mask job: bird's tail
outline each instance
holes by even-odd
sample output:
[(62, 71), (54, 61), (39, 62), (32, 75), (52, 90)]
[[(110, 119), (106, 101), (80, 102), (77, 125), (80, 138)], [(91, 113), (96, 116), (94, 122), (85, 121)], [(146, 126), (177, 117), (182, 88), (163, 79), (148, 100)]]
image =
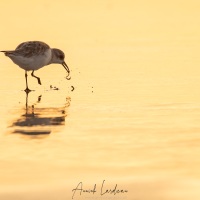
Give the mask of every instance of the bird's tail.
[(1, 52), (5, 54), (7, 57), (8, 55), (13, 53), (13, 51), (0, 51)]
[(11, 51), (8, 50), (4, 50), (6, 51), (0, 51), (1, 52), (5, 53), (7, 52), (10, 53), (8, 52), (12, 53), (14, 51), (9, 50)]

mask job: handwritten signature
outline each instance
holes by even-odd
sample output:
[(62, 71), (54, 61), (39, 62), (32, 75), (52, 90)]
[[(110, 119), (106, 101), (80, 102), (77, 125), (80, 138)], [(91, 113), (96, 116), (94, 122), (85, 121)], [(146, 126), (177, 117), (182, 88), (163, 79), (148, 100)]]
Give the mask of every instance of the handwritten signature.
[(81, 193), (90, 193), (94, 195), (96, 192), (96, 194), (100, 194), (102, 196), (107, 194), (114, 195), (122, 193), (125, 194), (123, 193), (128, 193), (128, 190), (120, 189), (118, 189), (118, 185), (116, 184), (114, 188), (110, 189), (105, 189), (105, 184), (104, 186), (105, 181), (104, 179), (101, 185), (100, 192), (97, 191), (97, 186), (98, 185), (94, 184), (93, 188), (89, 189), (84, 189), (83, 187), (83, 183), (81, 182), (79, 182), (77, 186), (75, 187), (77, 188), (72, 189), (73, 194), (72, 195), (72, 199), (74, 199), (75, 195), (77, 195), (78, 192), (80, 196), (81, 195), (83, 194)]

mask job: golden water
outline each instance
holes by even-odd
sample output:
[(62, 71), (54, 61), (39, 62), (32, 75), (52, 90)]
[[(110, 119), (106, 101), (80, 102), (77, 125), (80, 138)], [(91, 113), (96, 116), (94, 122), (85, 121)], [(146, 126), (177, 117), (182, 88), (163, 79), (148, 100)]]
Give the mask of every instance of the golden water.
[[(21, 42), (32, 40), (40, 40), (46, 42), (52, 47), (61, 48), (66, 54), (66, 61), (71, 71), (71, 80), (67, 80), (64, 68), (58, 65), (50, 65), (34, 73), (41, 78), (42, 85), (37, 85), (37, 80), (29, 75), (28, 79), (30, 88), (36, 90), (27, 96), (23, 90), (25, 86), (24, 72), (1, 53), (0, 58), (0, 90), (1, 94), (0, 103), (0, 199), (7, 200), (34, 200), (39, 199), (58, 200), (72, 199), (73, 190), (81, 181), (84, 189), (93, 189), (96, 183), (96, 193), (76, 193), (73, 199), (110, 199), (151, 200), (200, 199), (200, 169), (200, 61), (199, 57), (200, 37), (200, 17), (199, 12), (200, 2), (194, 0), (188, 1), (171, 0), (164, 2), (155, 0), (149, 1), (112, 0), (104, 1), (67, 1), (63, 0), (51, 1), (9, 1), (2, 0), (0, 4), (0, 19), (1, 25), (0, 50), (12, 50)], [(100, 195), (100, 191), (104, 179), (104, 189), (114, 189), (116, 184), (119, 189), (128, 190), (128, 193)]]

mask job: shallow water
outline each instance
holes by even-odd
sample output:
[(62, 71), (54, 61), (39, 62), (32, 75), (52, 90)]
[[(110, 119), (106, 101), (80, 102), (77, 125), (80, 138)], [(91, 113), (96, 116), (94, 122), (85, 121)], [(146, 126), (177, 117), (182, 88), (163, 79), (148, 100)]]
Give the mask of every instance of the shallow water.
[[(88, 0), (68, 3), (60, 0), (56, 2), (50, 1), (34, 1), (31, 6), (24, 1), (13, 2), (13, 7), (4, 0), (1, 4), (1, 21), (2, 27), (9, 27), (1, 32), (1, 50), (13, 49), (21, 42), (29, 40), (41, 40), (47, 42), (50, 46), (62, 49), (67, 55), (66, 61), (71, 71), (71, 80), (67, 80), (64, 68), (58, 65), (47, 66), (34, 73), (41, 78), (42, 85), (37, 85), (37, 80), (28, 75), (29, 88), (35, 90), (27, 95), (24, 91), (25, 87), (24, 71), (17, 67), (4, 55), (0, 54), (0, 94), (0, 126), (1, 130), (0, 139), (0, 199), (9, 200), (27, 200), (46, 199), (50, 200), (81, 199), (123, 199), (138, 200), (199, 199), (200, 171), (200, 145), (200, 113), (199, 48), (200, 42), (199, 38), (200, 30), (198, 26), (200, 20), (198, 8), (200, 3), (193, 0), (189, 2), (169, 1), (165, 3), (157, 1), (109, 1), (93, 2)], [(76, 191), (74, 197), (72, 190), (76, 188), (81, 181), (84, 190), (93, 190), (96, 183), (96, 194)], [(117, 188), (126, 192), (114, 195), (109, 193), (101, 195), (106, 189), (113, 190), (117, 183)], [(2, 18), (8, 11), (12, 12), (13, 18)]]

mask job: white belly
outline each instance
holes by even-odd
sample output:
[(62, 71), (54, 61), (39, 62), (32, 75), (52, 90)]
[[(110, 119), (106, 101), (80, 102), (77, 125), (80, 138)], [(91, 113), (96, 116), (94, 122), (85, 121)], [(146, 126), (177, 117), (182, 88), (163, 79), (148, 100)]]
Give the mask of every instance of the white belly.
[(18, 56), (14, 56), (10, 57), (15, 64), (16, 64), (21, 68), (27, 71), (32, 70), (37, 70), (42, 67), (49, 64), (51, 60), (52, 55), (51, 54), (51, 49), (48, 49), (44, 54), (40, 55), (33, 56), (29, 57)]

